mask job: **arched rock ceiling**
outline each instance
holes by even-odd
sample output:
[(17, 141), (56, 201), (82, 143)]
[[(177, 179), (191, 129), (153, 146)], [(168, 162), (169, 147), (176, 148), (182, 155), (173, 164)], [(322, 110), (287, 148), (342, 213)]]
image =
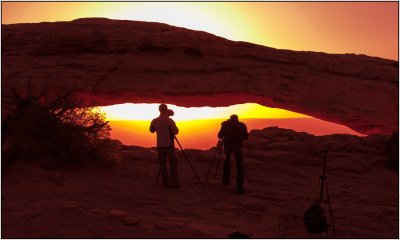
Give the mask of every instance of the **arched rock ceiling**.
[(224, 106), (248, 102), (258, 103), (265, 106), (281, 108), (305, 114), (325, 120), (345, 125), (361, 133), (383, 133), (388, 134), (398, 130), (398, 62), (390, 60), (362, 55), (346, 54), (332, 54), (281, 50), (244, 42), (235, 42), (204, 32), (185, 29), (158, 23), (90, 18), (66, 22), (2, 25), (2, 109), (3, 115), (13, 102), (9, 93), (11, 86), (26, 92), (27, 82), (31, 83), (30, 90), (60, 87), (73, 90), (76, 96), (85, 98), (84, 105), (97, 106), (124, 103), (156, 103), (163, 102), (187, 107), (196, 106)]

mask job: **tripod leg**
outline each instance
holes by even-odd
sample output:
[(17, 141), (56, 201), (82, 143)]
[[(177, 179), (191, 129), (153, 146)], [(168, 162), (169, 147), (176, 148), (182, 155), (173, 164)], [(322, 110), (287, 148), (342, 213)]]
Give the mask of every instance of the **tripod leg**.
[(216, 179), (217, 173), (218, 167), (219, 169), (219, 165), (222, 149), (223, 145), (222, 144), (222, 140), (221, 142), (219, 152), (217, 164), (214, 178)]
[(200, 177), (198, 175), (194, 168), (189, 159), (186, 155), (183, 149), (176, 136), (175, 135), (175, 140), (176, 140), (179, 146), (182, 151), (182, 152), (188, 163), (192, 169), (198, 179), (199, 183), (201, 183)]
[(334, 218), (332, 209), (329, 195), (328, 191), (327, 182), (325, 178), (325, 187), (326, 191), (327, 199), (328, 202), (330, 215), (331, 219), (332, 229), (334, 236), (335, 239), (336, 237), (336, 233), (334, 221)]
[(211, 168), (215, 158), (217, 152), (220, 146), (220, 138), (219, 141), (218, 141), (216, 149), (213, 157), (208, 170), (206, 177), (203, 184), (203, 188), (204, 188), (210, 172)]

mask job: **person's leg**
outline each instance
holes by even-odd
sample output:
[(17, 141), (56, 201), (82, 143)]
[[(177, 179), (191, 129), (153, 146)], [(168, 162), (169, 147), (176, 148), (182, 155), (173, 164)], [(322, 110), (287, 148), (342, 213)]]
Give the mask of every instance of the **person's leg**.
[(170, 173), (171, 183), (171, 187), (179, 187), (179, 178), (177, 164), (177, 158), (175, 154), (175, 152), (173, 148), (172, 148), (168, 150), (168, 156), (170, 163)]
[(230, 183), (230, 162), (231, 150), (229, 146), (225, 145), (224, 147), (225, 159), (223, 167), (223, 173), (222, 184), (225, 185), (229, 185)]
[(160, 170), (162, 178), (163, 183), (163, 187), (168, 187), (168, 173), (166, 165), (167, 157), (167, 151), (164, 149), (158, 149), (158, 159), (160, 166)]
[(236, 161), (237, 175), (237, 192), (239, 193), (243, 193), (244, 189), (243, 187), (244, 177), (243, 161), (242, 152), (242, 147), (240, 146), (235, 146), (233, 150), (233, 153)]

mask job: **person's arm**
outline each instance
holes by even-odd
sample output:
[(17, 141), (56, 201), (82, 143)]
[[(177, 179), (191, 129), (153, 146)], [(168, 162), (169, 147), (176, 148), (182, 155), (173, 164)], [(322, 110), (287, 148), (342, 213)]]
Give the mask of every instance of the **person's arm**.
[(171, 125), (170, 123), (171, 129), (173, 134), (176, 135), (179, 133), (179, 130), (176, 125), (174, 121), (171, 119)]
[(222, 125), (220, 130), (218, 134), (218, 138), (220, 138), (220, 139), (224, 137), (225, 135), (225, 129), (224, 125)]
[(149, 129), (151, 133), (154, 133), (155, 132), (154, 119), (151, 123), (150, 128)]
[(248, 138), (248, 134), (247, 127), (244, 123), (243, 126), (243, 140), (247, 140)]

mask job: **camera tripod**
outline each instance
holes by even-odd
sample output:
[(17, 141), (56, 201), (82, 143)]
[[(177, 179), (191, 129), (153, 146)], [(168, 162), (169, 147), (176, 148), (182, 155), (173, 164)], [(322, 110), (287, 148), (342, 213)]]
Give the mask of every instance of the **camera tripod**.
[[(216, 153), (219, 152), (218, 157), (217, 164), (216, 166), (214, 179), (216, 179), (217, 173), (219, 167), (220, 157), (221, 159), (221, 154), (223, 146), (223, 138), (219, 138), (216, 149), (213, 156), (211, 163), (210, 161), (209, 169), (208, 169), (206, 177), (203, 184), (203, 188), (205, 188), (206, 183), (210, 172), (213, 164), (216, 159)], [(243, 164), (243, 170), (248, 180), (250, 185), (251, 185), (251, 182), (248, 176), (247, 171)]]
[[(326, 224), (326, 228), (324, 231), (328, 238), (329, 234), (328, 236), (329, 227), (332, 227), (332, 230), (334, 238), (336, 238), (336, 232), (335, 228), (334, 221), (331, 204), (330, 197), (328, 192), (328, 188), (326, 174), (326, 166), (327, 156), (328, 151), (327, 149), (323, 151), (322, 152), (324, 152), (324, 160), (323, 165), (322, 174), (319, 178), (318, 182), (313, 186), (310, 192), (306, 195), (305, 200), (306, 201), (310, 199), (310, 195), (314, 192), (315, 188), (321, 183), (320, 188), (320, 192), (319, 199), (316, 199), (312, 207), (316, 204), (319, 208), (319, 203), (327, 203), (329, 207), (330, 224)], [(302, 206), (294, 217), (296, 219), (299, 213), (304, 205), (304, 202)], [(326, 200), (324, 200), (324, 199), (324, 194), (326, 198)], [(323, 213), (322, 209), (321, 207), (322, 215)], [(305, 215), (308, 212), (306, 211)], [(317, 152), (317, 153), (321, 153), (321, 152)], [(309, 230), (307, 226), (306, 226), (308, 230)]]
[[(199, 182), (200, 184), (201, 182), (201, 180), (194, 168), (189, 159), (185, 153), (181, 145), (176, 136), (174, 136), (174, 137), (180, 148), (183, 154), (189, 165), (193, 171)], [(159, 169), (156, 181), (156, 185), (158, 185), (159, 179), (161, 172), (161, 168), (159, 168)]]

